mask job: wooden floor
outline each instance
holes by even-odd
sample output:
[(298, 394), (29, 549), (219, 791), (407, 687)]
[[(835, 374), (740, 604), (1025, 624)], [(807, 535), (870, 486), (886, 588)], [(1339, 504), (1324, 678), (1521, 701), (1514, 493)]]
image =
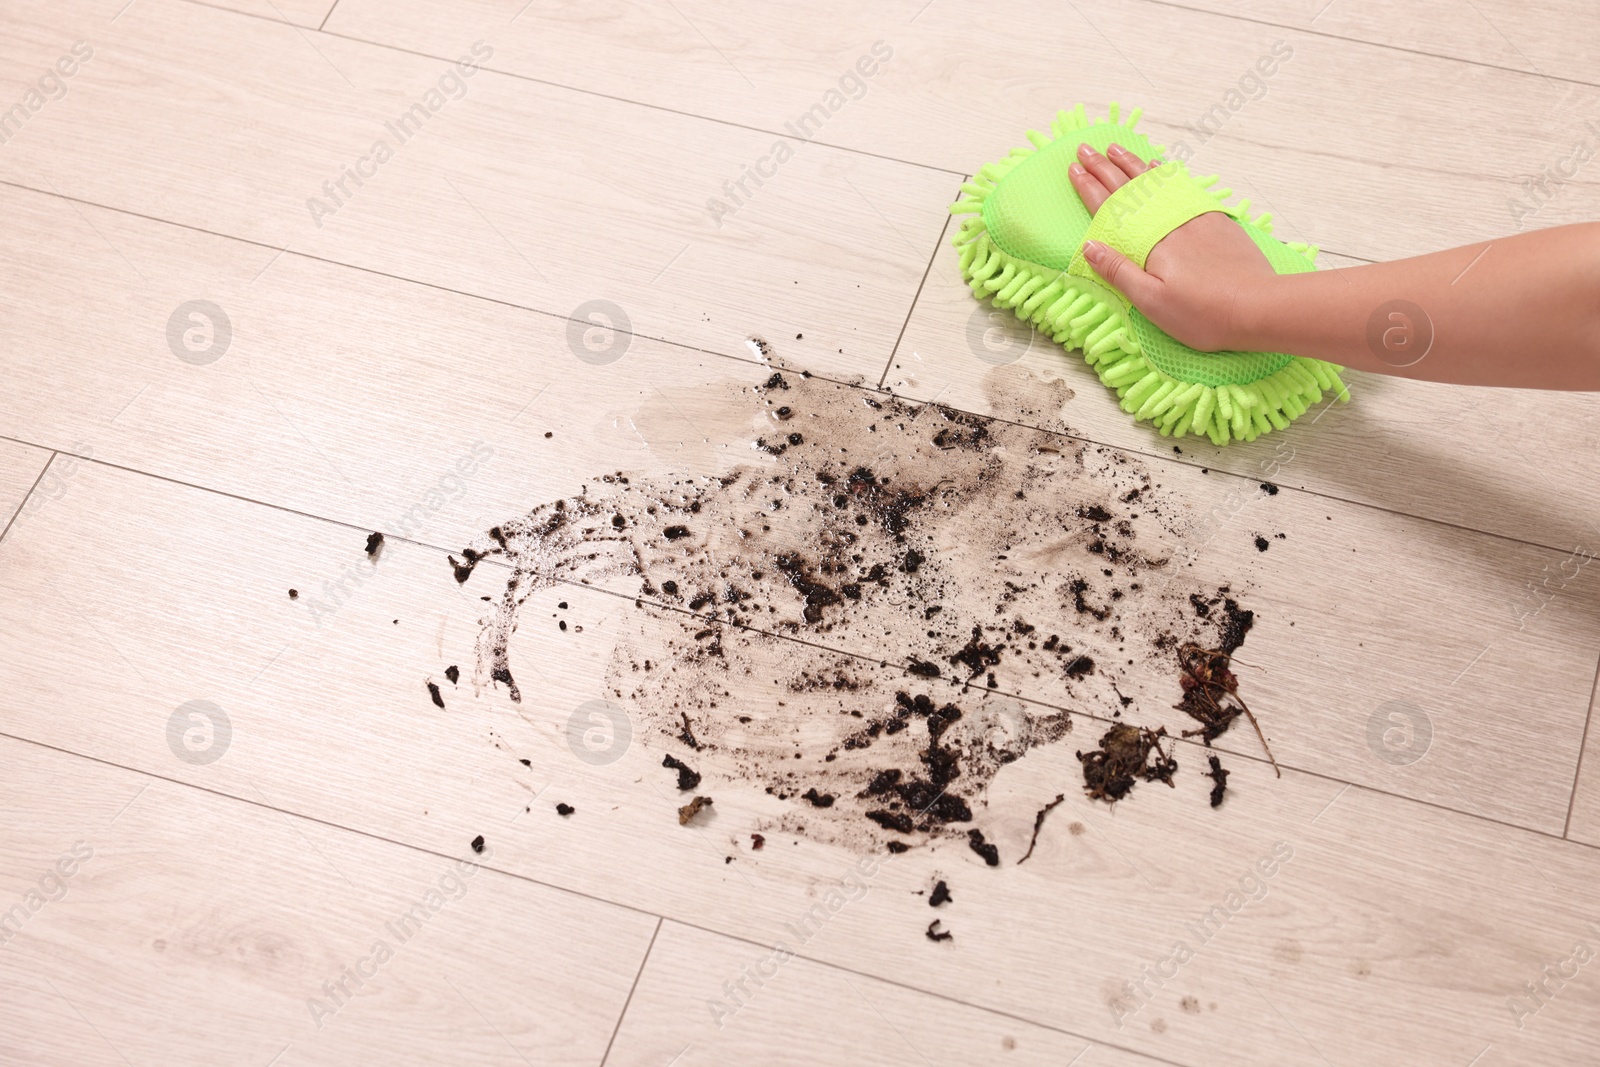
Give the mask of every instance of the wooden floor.
[[(710, 828), (679, 833), (647, 738), (602, 767), (571, 758), (565, 723), (600, 687), (626, 598), (593, 588), (562, 590), (582, 638), (522, 637), (547, 663), (521, 716), (497, 693), (433, 709), (418, 679), (471, 656), (480, 603), (453, 582), (444, 557), (486, 528), (612, 469), (695, 472), (712, 464), (719, 428), (651, 430), (639, 413), (655, 400), (765, 373), (744, 340), (760, 333), (813, 372), (1000, 417), (968, 340), (972, 307), (947, 243), (947, 206), (965, 175), (1074, 102), (1141, 104), (1153, 139), (1179, 143), (1336, 266), (1422, 253), (1600, 213), (1600, 8), (1574, 0), (1114, 0), (737, 5), (700, 0), (62, 0), (0, 3), (0, 259), (0, 1062), (20, 1064), (669, 1064), (1430, 1065), (1476, 1067), (1600, 1062), (1600, 752), (1590, 725), (1600, 651), (1600, 401), (1349, 376), (1356, 402), (1247, 446), (1171, 445), (1125, 418), (1080, 363), (1035, 343), (1020, 365), (1068, 381), (1073, 432), (1140, 456), (1212, 531), (1196, 549), (1252, 587), (1251, 702), (1270, 709), (1282, 780), (1237, 733), (1228, 804), (1212, 812), (1199, 775), (1112, 809), (1081, 797), (1071, 743), (1037, 751), (1002, 772), (991, 800), (1003, 855), (1024, 847), (1040, 797), (1068, 792), (1027, 866), (991, 869), (964, 847), (876, 857), (866, 887), (802, 942), (788, 933), (863, 857), (799, 837), (748, 850), (757, 801), (724, 790)], [(584, 362), (571, 338), (595, 300), (626, 316), (621, 359)], [(933, 878), (950, 881), (949, 943), (923, 938)], [(1245, 542), (1267, 513), (1289, 540), (1263, 555)], [(1232, 918), (1203, 944), (1190, 931), (1232, 896)], [(829, 114), (806, 143), (789, 126), (820, 102)], [(371, 530), (391, 533), (376, 569), (361, 552)], [(284, 596), (294, 586), (335, 606), (324, 615)], [(1293, 51), (1267, 78), (1253, 72), (1277, 44)], [(1222, 105), (1220, 133), (1189, 128)]]

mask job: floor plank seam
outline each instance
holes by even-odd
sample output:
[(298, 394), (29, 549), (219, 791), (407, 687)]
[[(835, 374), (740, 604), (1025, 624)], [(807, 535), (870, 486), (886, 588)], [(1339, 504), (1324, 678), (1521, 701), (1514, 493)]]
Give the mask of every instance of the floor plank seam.
[(1578, 756), (1574, 772), (1573, 784), (1562, 834), (1562, 839), (1571, 840), (1568, 836), (1578, 790), (1581, 780), (1581, 772), (1596, 700), (1600, 698), (1600, 660), (1597, 660), (1596, 674), (1591, 693), (1591, 699), (1578, 749)]
[(18, 503), (15, 510), (7, 521), (4, 529), (0, 531), (0, 543), (4, 542), (5, 537), (22, 513), (24, 508), (58, 454), (56, 450), (51, 449), (49, 456), (27, 492)]
[(326, 25), (335, 9), (338, 5), (339, 0), (334, 0), (334, 2), (329, 8), (323, 19), (317, 28), (318, 33), (325, 32)]
[[(876, 386), (880, 391), (892, 367), (901, 342), (919, 303), (924, 287), (948, 233), (951, 216), (947, 213), (917, 289), (912, 298), (903, 322)], [(970, 175), (963, 175), (963, 182), (970, 180)]]
[(599, 1067), (605, 1067), (632, 1000), (664, 921), (663, 917), (659, 917), (635, 975), (603, 1054)]

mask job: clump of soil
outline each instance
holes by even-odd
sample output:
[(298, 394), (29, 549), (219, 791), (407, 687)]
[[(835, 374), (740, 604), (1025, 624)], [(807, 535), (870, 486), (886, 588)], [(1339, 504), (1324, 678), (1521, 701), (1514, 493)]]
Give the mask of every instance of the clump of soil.
[[(908, 848), (905, 838), (966, 838), (991, 866), (1000, 861), (980, 829), (991, 781), (1001, 768), (1066, 736), (1074, 713), (1119, 717), (1180, 644), (1207, 641), (1232, 650), (1250, 624), (1227, 588), (1198, 592), (1171, 557), (1193, 518), (1133, 455), (1054, 432), (990, 420), (792, 371), (778, 371), (759, 384), (708, 391), (702, 400), (724, 423), (730, 411), (749, 412), (748, 458), (712, 473), (665, 475), (614, 471), (589, 478), (579, 492), (492, 528), (450, 562), (463, 583), (489, 557), (510, 565), (509, 576), (480, 632), (474, 684), (521, 699), (513, 664), (518, 615), (529, 598), (558, 582), (598, 585), (633, 596), (633, 610), (610, 626), (619, 635), (606, 672), (607, 698), (625, 705), (643, 743), (694, 749), (698, 772), (667, 755), (685, 793), (710, 779), (745, 783), (773, 799), (757, 826), (863, 847)], [(1012, 411), (1051, 406), (1003, 397)]]
[(1164, 726), (1156, 730), (1118, 722), (1100, 738), (1099, 747), (1087, 753), (1079, 751), (1076, 755), (1082, 764), (1086, 792), (1090, 798), (1114, 801), (1123, 799), (1139, 780), (1164, 782), (1170, 786), (1178, 765), (1169, 752), (1161, 749), (1161, 741), (1167, 736)]
[(928, 926), (925, 931), (925, 935), (929, 941), (937, 942), (946, 941), (953, 938), (953, 933), (941, 930), (942, 920), (935, 919)]
[(676, 770), (678, 775), (677, 788), (681, 791), (691, 791), (701, 783), (701, 775), (672, 755), (668, 754), (663, 757), (662, 766), (669, 769)]
[(565, 817), (572, 815), (576, 809), (571, 805), (563, 802), (557, 803), (555, 807), (558, 815)]
[(999, 866), (1000, 860), (997, 846), (986, 841), (985, 836), (981, 830), (973, 829), (968, 831), (969, 848), (983, 858), (987, 865), (992, 867)]
[(951, 901), (952, 897), (946, 882), (942, 879), (937, 881), (930, 894), (928, 902), (930, 906), (936, 908)]
[(370, 560), (376, 561), (380, 554), (385, 538), (381, 532), (373, 532), (366, 538), (365, 551)]
[(1214, 784), (1210, 793), (1210, 806), (1214, 808), (1218, 807), (1222, 804), (1226, 789), (1226, 781), (1230, 772), (1223, 768), (1218, 757), (1213, 754), (1207, 754), (1210, 770), (1206, 776), (1211, 778)]
[(1207, 746), (1228, 730), (1240, 715), (1245, 715), (1255, 729), (1279, 778), (1281, 773), (1259, 724), (1237, 691), (1237, 679), (1230, 667), (1232, 649), (1225, 651), (1207, 649), (1187, 642), (1177, 651), (1183, 699), (1175, 707), (1200, 723), (1200, 728), (1184, 731), (1184, 737), (1199, 736)]
[(678, 821), (680, 825), (687, 825), (703, 810), (713, 804), (712, 798), (696, 795), (689, 802), (678, 809)]
[(435, 682), (428, 680), (426, 686), (429, 692), (433, 704), (439, 708), (444, 710), (445, 706), (440, 688)]

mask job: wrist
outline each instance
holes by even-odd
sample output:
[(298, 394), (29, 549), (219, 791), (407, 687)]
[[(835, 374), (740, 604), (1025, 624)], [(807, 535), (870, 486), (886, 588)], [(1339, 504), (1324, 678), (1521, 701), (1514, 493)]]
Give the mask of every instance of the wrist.
[(1230, 349), (1238, 351), (1280, 351), (1286, 342), (1279, 309), (1281, 305), (1278, 295), (1281, 287), (1281, 276), (1272, 275), (1243, 285), (1237, 290), (1230, 318), (1229, 331), (1231, 336)]

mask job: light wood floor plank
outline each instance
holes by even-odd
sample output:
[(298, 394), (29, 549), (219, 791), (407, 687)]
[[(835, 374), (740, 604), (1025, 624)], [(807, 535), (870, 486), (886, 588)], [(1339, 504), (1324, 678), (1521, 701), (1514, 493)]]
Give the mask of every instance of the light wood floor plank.
[[(446, 855), (431, 855), (270, 809), (270, 798), (249, 803), (22, 742), (0, 738), (4, 834), (0, 836), (0, 904), (12, 921), (0, 931), (0, 1058), (16, 1064), (235, 1063), (317, 1064), (387, 1063), (597, 1064), (656, 927), (655, 918), (537, 886), (495, 871), (492, 849), (475, 855), (463, 839)], [(256, 797), (277, 791), (262, 778)]]
[[(1357, 373), (1347, 375), (1352, 402), (1307, 415), (1285, 432), (1217, 448), (1201, 436), (1175, 441), (1128, 417), (1077, 352), (1067, 353), (1044, 335), (1027, 330), (1010, 314), (978, 303), (960, 278), (955, 249), (941, 247), (883, 383), (898, 394), (1010, 418), (1015, 415), (991, 399), (984, 378), (996, 365), (1012, 361), (1040, 375), (1062, 378), (1076, 394), (1060, 415), (1077, 433), (1143, 453), (1171, 456), (1180, 447), (1182, 461), (1541, 544), (1569, 553), (1578, 545), (1600, 552), (1600, 487), (1588, 474), (1591, 458), (1600, 448), (1600, 394), (1462, 387)], [(1352, 262), (1327, 256), (1324, 270)]]
[[(87, 464), (73, 491), (5, 546), (0, 572), (11, 653), (1, 666), (12, 733), (244, 797), (256, 788), (290, 810), (450, 855), (481, 832), (504, 870), (770, 946), (859, 860), (858, 852), (773, 832), (763, 853), (750, 853), (748, 832), (771, 826), (786, 804), (712, 766), (716, 817), (701, 829), (680, 828), (659, 738), (640, 735), (615, 763), (597, 766), (573, 757), (567, 727), (575, 708), (599, 695), (611, 645), (639, 627), (632, 601), (580, 587), (546, 591), (530, 606), (513, 650), (529, 696), (518, 712), (500, 695), (444, 686), (445, 710), (432, 706), (423, 682), (471, 656), (480, 579), (458, 588), (438, 552), (395, 543), (370, 570), (359, 531)], [(992, 872), (958, 842), (898, 857), (863, 899), (805, 938), (805, 956), (904, 981), (907, 952), (955, 951), (922, 957), (915, 987), (1180, 1062), (1278, 1063), (1307, 1056), (1305, 1038), (1336, 1062), (1392, 1057), (1423, 1064), (1465, 1062), (1491, 1042), (1514, 1062), (1584, 1062), (1594, 1001), (1576, 982), (1521, 1031), (1507, 1002), (1585, 932), (1584, 892), (1600, 862), (1593, 850), (1293, 771), (1276, 780), (1264, 762), (1234, 758), (1226, 807), (1210, 810), (1192, 756), (1173, 793), (1152, 786), (1113, 811), (1081, 798), (1073, 749), (1096, 729), (1084, 721), (1077, 736), (1006, 768), (978, 817), (1007, 860), (1021, 854), (1040, 803), (1066, 792), (1028, 866)], [(1282, 838), (1296, 855), (1268, 897), (1139, 1009), (1122, 983), (1137, 981)], [(1366, 752), (1364, 706), (1341, 692), (1280, 709), (1270, 696), (1256, 702), (1284, 755), (1304, 722), (1324, 719)], [(202, 767), (176, 757), (165, 732), (172, 711), (196, 698), (216, 702), (234, 725), (229, 749)], [(1259, 686), (1276, 689), (1283, 664), (1316, 664), (1317, 645), (1337, 638), (1324, 609), (1291, 629), (1264, 628), (1255, 654), (1271, 669)], [(1490, 783), (1520, 743), (1482, 721), (1455, 739), (1441, 714), (1434, 750)], [(1394, 635), (1428, 613), (1419, 608), (1377, 631), (1363, 619), (1357, 632), (1403, 646), (1419, 684), (1465, 641), (1454, 637), (1423, 654)], [(953, 945), (928, 943), (925, 888), (947, 875), (963, 911), (950, 913)], [(344, 580), (348, 596), (320, 618), (285, 593)], [(1485, 814), (1523, 803), (1480, 785), (1459, 788)], [(1496, 696), (1497, 671), (1476, 680), (1484, 704), (1519, 706)], [(119, 515), (118, 534), (104, 537), (90, 516)], [(544, 613), (569, 600), (567, 632)], [(1552, 701), (1536, 692), (1522, 707), (1535, 716)], [(1362, 663), (1357, 675), (1382, 684), (1383, 668)], [(577, 807), (570, 820), (553, 813), (557, 800)], [(1432, 611), (1473, 618), (1471, 605)], [(1184, 995), (1207, 1007), (1185, 1014)]]
[(682, 1067), (760, 1063), (788, 1067), (826, 1063), (849, 1063), (872, 1067), (891, 1064), (1003, 1064), (1090, 1067), (1153, 1067), (1158, 1061), (891, 984), (670, 922), (663, 925), (606, 1064), (610, 1067), (654, 1067), (673, 1062)]
[(1291, 31), (1306, 29), (1405, 51), (1458, 59), (1592, 84), (1596, 81), (1592, 49), (1582, 43), (1600, 36), (1600, 13), (1591, 7), (1554, 0), (1537, 0), (1527, 3), (1508, 0), (1475, 0), (1471, 3), (1443, 0), (1394, 6), (1368, 0), (1253, 0), (1224, 4), (1211, 0), (1164, 0), (1172, 6), (1211, 11), (1218, 14), (1262, 20)]
[[(501, 33), (496, 68), (778, 132), (812, 106), (880, 39), (894, 52), (859, 100), (836, 111), (821, 128), (824, 141), (967, 173), (1023, 143), (1024, 128), (1045, 128), (1056, 110), (1082, 100), (1100, 110), (1109, 99), (1144, 106), (1150, 136), (1194, 150), (1193, 163), (1272, 212), (1294, 237), (1348, 254), (1384, 260), (1496, 237), (1518, 227), (1509, 201), (1523, 199), (1529, 228), (1594, 218), (1600, 185), (1580, 162), (1574, 179), (1571, 148), (1579, 140), (1600, 151), (1600, 137), (1584, 121), (1600, 112), (1597, 88), (1271, 26), (1167, 4), (1090, 0), (1065, 10), (1041, 1), (982, 14), (965, 4), (906, 0), (889, 6), (813, 5), (774, 12), (706, 2), (666, 6), (620, 2), (580, 11), (538, 4)], [(345, 0), (329, 30), (438, 55), (455, 31), (460, 6), (422, 0), (393, 4)], [(1375, 38), (1425, 52), (1436, 34), (1448, 42), (1483, 25), (1472, 4), (1451, 4), (1349, 18), (1371, 22)], [(1490, 17), (1537, 62), (1555, 5), (1543, 4), (1529, 29), (1501, 3)], [(1547, 203), (1531, 202), (1519, 179), (1565, 160), (1566, 179)], [(1280, 40), (1294, 53), (1264, 79), (1256, 68)], [(500, 8), (488, 0), (467, 7), (481, 23)], [(1584, 35), (1559, 29), (1588, 64)], [(1336, 85), (1359, 85), (1360, 92), (1328, 92)]]
[[(619, 306), (634, 332), (732, 353), (752, 331), (788, 339), (832, 368), (877, 374), (897, 337), (940, 234), (953, 176), (815, 145), (776, 165), (771, 136), (479, 70), (464, 79), (453, 65), (480, 40), (491, 51), (494, 27), (465, 18), (446, 62), (174, 0), (143, 0), (118, 21), (66, 96), (39, 113), (0, 158), (0, 179), (249, 240), (581, 319), (595, 300)], [(8, 63), (32, 39), (56, 40), (87, 19), (87, 0), (5, 16), (0, 31)], [(772, 174), (720, 228), (706, 203), (757, 163)], [(85, 256), (105, 256), (125, 273), (124, 289), (142, 291), (161, 282), (149, 266), (84, 232)], [(366, 172), (358, 186), (345, 173)]]

